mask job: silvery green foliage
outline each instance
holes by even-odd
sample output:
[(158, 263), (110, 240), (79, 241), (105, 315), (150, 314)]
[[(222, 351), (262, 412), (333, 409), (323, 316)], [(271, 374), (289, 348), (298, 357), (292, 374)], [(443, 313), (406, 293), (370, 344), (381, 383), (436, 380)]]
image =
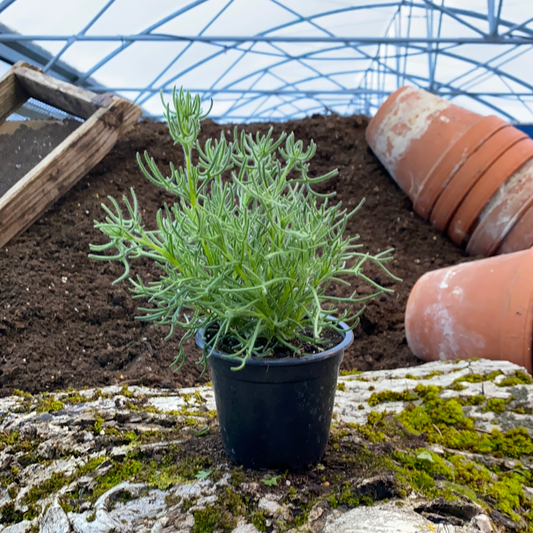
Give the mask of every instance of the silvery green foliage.
[[(203, 352), (202, 363), (223, 337), (236, 349), (229, 356), (244, 365), (249, 356), (268, 357), (278, 345), (290, 346), (296, 340), (320, 343), (323, 327), (338, 328), (338, 320), (348, 321), (353, 327), (357, 324), (362, 308), (354, 310), (354, 306), (388, 290), (366, 276), (362, 269), (365, 262), (372, 262), (393, 278), (384, 264), (392, 258), (389, 251), (373, 255), (362, 253), (356, 237), (343, 238), (347, 221), (359, 208), (361, 204), (350, 212), (330, 202), (330, 195), (319, 195), (310, 187), (335, 175), (336, 170), (314, 179), (308, 176), (309, 162), (317, 151), (313, 141), (307, 148), (291, 134), (274, 138), (271, 130), (265, 135), (234, 131), (232, 140), (228, 141), (222, 132), (219, 139), (199, 143), (200, 123), (208, 114), (202, 114), (200, 99), (180, 90), (173, 93), (173, 109), (167, 104), (165, 114), (171, 136), (184, 149), (185, 165), (176, 169), (171, 163), (168, 177), (162, 174), (148, 153), (137, 157), (141, 169), (149, 181), (177, 195), (176, 204), (161, 209), (157, 215), (157, 229), (149, 232), (142, 223), (137, 198), (132, 189), (130, 198), (123, 196), (125, 210), (111, 197), (109, 206), (103, 205), (107, 219), (94, 225), (110, 238), (105, 245), (90, 245), (96, 259), (122, 261), (126, 271), (116, 282), (129, 278), (129, 260), (141, 257), (154, 259), (161, 271), (159, 280), (146, 282), (139, 277), (130, 280), (134, 297), (147, 300), (151, 306), (138, 309), (145, 314), (140, 319), (171, 326), (171, 336), (176, 326), (185, 330), (182, 341), (194, 335), (199, 328), (218, 327)], [(374, 287), (374, 294), (360, 298), (354, 291), (348, 298), (326, 295), (332, 281), (348, 285), (355, 276)], [(181, 345), (175, 364), (182, 366), (185, 356)], [(339, 314), (335, 306), (340, 303), (349, 309)], [(197, 165), (193, 164), (193, 151), (197, 153)]]

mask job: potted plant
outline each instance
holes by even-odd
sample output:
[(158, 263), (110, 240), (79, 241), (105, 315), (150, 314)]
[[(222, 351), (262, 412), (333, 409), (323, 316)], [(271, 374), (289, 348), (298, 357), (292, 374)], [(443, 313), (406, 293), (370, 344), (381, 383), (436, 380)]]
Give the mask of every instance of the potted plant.
[[(96, 259), (122, 261), (126, 270), (116, 282), (129, 278), (129, 260), (145, 256), (155, 261), (161, 272), (159, 279), (146, 283), (139, 277), (130, 280), (133, 297), (146, 299), (152, 306), (140, 309), (145, 314), (139, 318), (170, 327), (170, 336), (176, 327), (185, 330), (173, 365), (178, 369), (186, 358), (182, 345), (193, 335), (202, 349), (201, 364), (210, 366), (224, 448), (231, 459), (248, 467), (263, 468), (285, 467), (298, 468), (318, 461), (324, 453), (329, 433), (338, 372), (344, 351), (350, 344), (362, 309), (353, 307), (388, 290), (363, 273), (363, 264), (371, 262), (393, 279), (386, 267), (390, 250), (374, 255), (362, 252), (356, 237), (344, 238), (347, 221), (362, 205), (349, 212), (312, 189), (313, 185), (336, 175), (336, 169), (320, 177), (309, 177), (308, 168), (317, 148), (312, 141), (307, 148), (291, 134), (274, 137), (272, 130), (255, 136), (235, 128), (231, 143), (223, 135), (202, 145), (198, 140), (203, 115), (200, 99), (180, 90), (173, 93), (173, 108), (166, 104), (165, 115), (172, 139), (184, 149), (184, 165), (176, 169), (171, 163), (169, 176), (164, 176), (148, 153), (137, 157), (141, 170), (151, 182), (177, 195), (177, 202), (158, 211), (156, 229), (149, 230), (142, 224), (136, 195), (132, 189), (130, 198), (124, 197), (125, 211), (110, 197), (111, 207), (104, 205), (107, 219), (94, 225), (110, 238), (107, 244), (90, 246)], [(353, 276), (373, 286), (372, 295), (360, 296), (355, 291), (347, 297), (326, 294), (333, 284), (351, 284), (344, 278)]]

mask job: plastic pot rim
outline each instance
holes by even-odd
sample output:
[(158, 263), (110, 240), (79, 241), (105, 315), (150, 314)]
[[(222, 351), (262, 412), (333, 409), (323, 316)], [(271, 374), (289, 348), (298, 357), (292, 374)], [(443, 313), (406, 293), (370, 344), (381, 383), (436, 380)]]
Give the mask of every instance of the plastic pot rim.
[[(289, 357), (277, 359), (269, 358), (260, 358), (254, 357), (250, 358), (246, 361), (246, 365), (255, 366), (270, 366), (289, 367), (307, 364), (327, 359), (335, 355), (341, 350), (344, 352), (353, 342), (354, 336), (353, 332), (347, 324), (341, 321), (337, 323), (343, 331), (344, 337), (342, 341), (329, 349), (312, 355), (297, 357)], [(213, 349), (207, 358), (214, 357), (239, 364), (239, 361), (216, 349)], [(200, 328), (195, 335), (195, 340), (198, 347), (203, 349), (205, 345), (204, 332), (204, 328)]]

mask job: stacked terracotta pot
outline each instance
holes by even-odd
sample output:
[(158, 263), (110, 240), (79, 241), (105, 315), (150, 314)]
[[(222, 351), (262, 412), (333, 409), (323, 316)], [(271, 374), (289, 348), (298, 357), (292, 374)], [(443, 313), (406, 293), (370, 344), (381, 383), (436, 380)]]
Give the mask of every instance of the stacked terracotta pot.
[(459, 245), (465, 246), (470, 254), (487, 256), (527, 249), (533, 246), (533, 140), (510, 124), (494, 116), (483, 116), (454, 105), (430, 93), (411, 87), (402, 87), (391, 95), (378, 111), (368, 126), (366, 136), (369, 145), (397, 183), (411, 199), (416, 213), (431, 222)]

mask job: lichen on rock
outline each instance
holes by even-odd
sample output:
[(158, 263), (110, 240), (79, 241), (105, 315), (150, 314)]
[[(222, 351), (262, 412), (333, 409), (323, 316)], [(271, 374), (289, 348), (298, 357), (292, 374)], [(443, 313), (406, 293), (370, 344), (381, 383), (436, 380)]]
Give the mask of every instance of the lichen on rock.
[(533, 512), (533, 383), (523, 369), (506, 362), (474, 361), (453, 363), (439, 362), (412, 368), (340, 376), (330, 442), (323, 461), (301, 472), (253, 472), (229, 464), (222, 450), (212, 387), (164, 391), (139, 387), (110, 387), (99, 390), (69, 391), (32, 396), (19, 391), (12, 397), (0, 399), (0, 532), (5, 533), (121, 532), (160, 533), (179, 531), (192, 533), (277, 531), (308, 532), (379, 531), (388, 523), (404, 524), (402, 531), (436, 530), (439, 523), (456, 532), (503, 531), (532, 532)]

